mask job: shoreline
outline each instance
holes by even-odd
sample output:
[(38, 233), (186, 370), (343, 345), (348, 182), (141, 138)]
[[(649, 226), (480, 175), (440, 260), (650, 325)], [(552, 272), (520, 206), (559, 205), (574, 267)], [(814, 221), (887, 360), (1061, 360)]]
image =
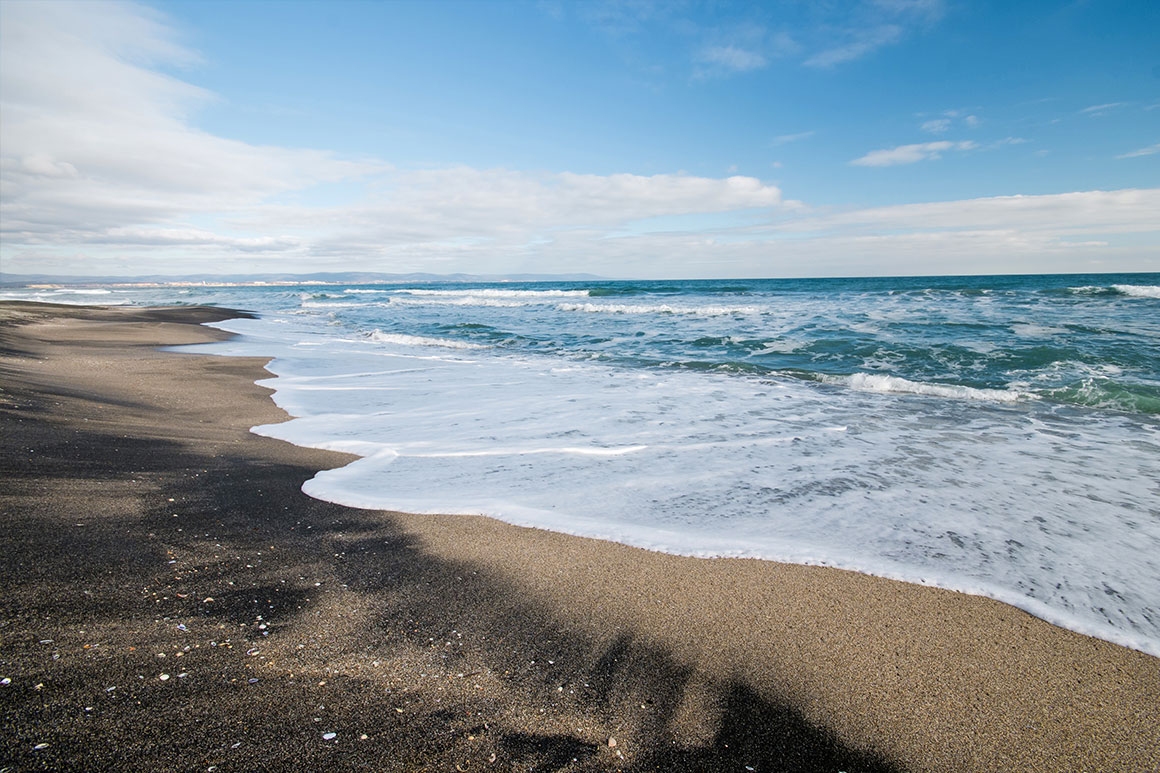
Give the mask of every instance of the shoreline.
[(983, 770), (1145, 769), (1159, 760), (1160, 659), (1057, 627), (993, 600), (839, 570), (748, 559), (691, 559), (466, 516), (418, 516), (352, 509), (308, 498), (297, 488), (318, 470), (341, 466), (349, 457), (252, 435), (249, 426), (286, 420), (262, 386), (263, 360), (161, 352), (155, 347), (224, 339), (229, 335), (197, 323), (238, 316), (219, 309), (55, 306), (6, 302), (0, 304), (5, 532), (0, 668), (7, 679), (3, 763), (24, 769), (115, 766), (232, 770), (292, 763), (350, 770), (372, 763), (386, 770), (534, 769)]

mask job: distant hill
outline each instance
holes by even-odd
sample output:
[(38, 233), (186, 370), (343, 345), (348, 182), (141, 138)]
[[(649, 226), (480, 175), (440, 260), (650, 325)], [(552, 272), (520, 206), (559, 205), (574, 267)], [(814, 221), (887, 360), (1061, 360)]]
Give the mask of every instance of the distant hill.
[(521, 281), (610, 281), (607, 277), (583, 273), (569, 274), (517, 274), (495, 275), (411, 273), (345, 272), (317, 272), (306, 274), (282, 273), (248, 274), (202, 274), (188, 275), (88, 276), (0, 273), (0, 285), (17, 286), (32, 284), (93, 285), (146, 283), (229, 283), (233, 284), (314, 282), (360, 284), (419, 282), (484, 282)]

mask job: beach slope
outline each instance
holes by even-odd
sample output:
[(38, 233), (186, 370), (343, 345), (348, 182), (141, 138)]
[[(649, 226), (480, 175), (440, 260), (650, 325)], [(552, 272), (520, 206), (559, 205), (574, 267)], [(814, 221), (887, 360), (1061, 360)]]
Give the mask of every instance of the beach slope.
[(464, 516), (420, 516), (351, 509), (311, 499), (299, 491), (304, 480), (351, 458), (252, 435), (249, 427), (286, 418), (260, 386), (264, 360), (160, 352), (156, 347), (219, 340), (227, 335), (199, 324), (238, 314), (211, 308), (105, 309), (0, 302), (0, 712), (0, 766), (20, 770), (390, 770), (1131, 771), (1160, 769), (1160, 659), (1058, 628), (992, 600), (835, 570), (750, 560), (693, 560)]

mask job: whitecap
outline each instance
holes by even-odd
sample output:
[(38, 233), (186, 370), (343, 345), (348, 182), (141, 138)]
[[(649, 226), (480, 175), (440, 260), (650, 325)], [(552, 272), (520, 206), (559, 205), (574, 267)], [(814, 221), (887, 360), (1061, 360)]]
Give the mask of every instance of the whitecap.
[(912, 381), (904, 378), (882, 374), (875, 374), (860, 372), (847, 376), (821, 375), (820, 380), (824, 383), (836, 384), (860, 391), (884, 393), (896, 393), (926, 395), (945, 398), (977, 400), (1011, 403), (1033, 396), (1029, 393), (1014, 390), (977, 388), (966, 386)]
[(367, 335), (368, 339), (377, 343), (387, 343), (408, 346), (431, 347), (431, 346), (458, 349), (485, 349), (490, 347), (484, 345), (450, 339), (418, 336), (400, 334), (384, 333), (376, 329)]
[(444, 297), (453, 298), (458, 297), (541, 299), (549, 300), (564, 297), (587, 297), (589, 293), (585, 290), (521, 290), (488, 288), (484, 289), (422, 289), (405, 288), (389, 291), (395, 294), (434, 297)]
[(562, 311), (574, 311), (590, 313), (639, 314), (666, 314), (700, 316), (720, 316), (742, 314), (756, 314), (761, 310), (753, 306), (687, 306), (663, 304), (648, 305), (580, 303), (561, 303), (555, 307)]
[(1111, 286), (1117, 291), (1125, 295), (1133, 297), (1152, 298), (1160, 298), (1160, 286), (1148, 285), (1128, 285), (1118, 284)]

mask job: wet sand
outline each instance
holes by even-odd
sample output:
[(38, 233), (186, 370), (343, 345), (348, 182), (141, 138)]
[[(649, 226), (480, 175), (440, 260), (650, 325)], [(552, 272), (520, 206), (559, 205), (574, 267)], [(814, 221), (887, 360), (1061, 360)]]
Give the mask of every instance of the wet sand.
[(251, 435), (248, 427), (285, 418), (261, 386), (264, 360), (160, 352), (155, 346), (220, 340), (226, 334), (193, 324), (237, 315), (215, 309), (104, 309), (0, 302), (0, 583), (0, 712), (0, 767), (15, 770), (424, 770), (987, 771), (1154, 770), (1160, 768), (1160, 659), (1058, 628), (995, 601), (831, 569), (746, 560), (683, 558), (464, 516), (421, 516), (351, 509), (307, 498), (298, 487), (317, 470), (342, 465), (350, 458)]

